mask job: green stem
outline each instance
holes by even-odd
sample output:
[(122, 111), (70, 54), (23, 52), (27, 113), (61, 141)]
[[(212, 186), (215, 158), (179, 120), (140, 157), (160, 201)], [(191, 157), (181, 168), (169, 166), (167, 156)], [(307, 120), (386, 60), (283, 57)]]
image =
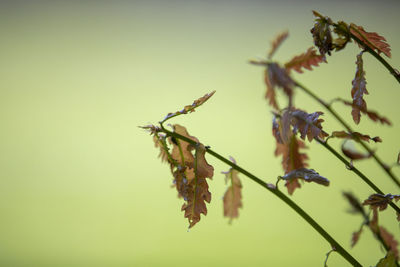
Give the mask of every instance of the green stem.
[[(328, 150), (337, 158), (345, 164), (347, 168), (355, 173), (366, 183), (377, 193), (384, 195), (385, 195), (370, 179), (354, 166), (348, 161), (340, 154), (327, 143), (319, 139), (315, 138), (314, 140), (315, 140), (325, 147)], [(392, 202), (388, 203), (395, 211), (400, 213), (400, 208)]]
[[(310, 90), (298, 82), (294, 81), (296, 86), (303, 90), (303, 91), (314, 99), (327, 109), (343, 126), (349, 133), (353, 133), (354, 132), (352, 128), (345, 122), (343, 118), (339, 116), (333, 108), (315, 94)], [(353, 135), (353, 137), (356, 141), (360, 143), (363, 148), (371, 155), (378, 164), (387, 174), (396, 185), (400, 188), (400, 184), (399, 179), (395, 176), (391, 170), (376, 154), (366, 143), (360, 140), (357, 136)]]
[[(232, 162), (209, 148), (206, 148), (206, 152), (243, 174), (272, 193), (289, 206), (306, 221), (332, 246), (335, 250), (351, 264), (354, 266), (363, 266), (350, 254), (332, 237), (313, 219), (300, 207), (283, 193), (276, 189), (275, 185), (268, 184), (263, 181), (259, 178), (237, 165)], [(161, 126), (163, 130), (166, 134), (176, 138), (178, 138), (193, 145), (196, 145), (196, 142), (186, 137), (176, 133), (167, 130), (162, 126)]]

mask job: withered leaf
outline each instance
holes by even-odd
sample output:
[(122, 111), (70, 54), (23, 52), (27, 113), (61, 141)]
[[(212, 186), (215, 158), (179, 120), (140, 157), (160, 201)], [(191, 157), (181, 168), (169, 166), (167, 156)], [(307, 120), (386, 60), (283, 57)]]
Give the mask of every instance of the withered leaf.
[(393, 199), (397, 201), (398, 200), (400, 199), (400, 195), (396, 195), (388, 194), (385, 195), (376, 193), (371, 195), (363, 202), (363, 205), (370, 205), (372, 209), (373, 208), (379, 208), (380, 211), (384, 210), (388, 207), (387, 206)]
[(330, 51), (332, 51), (334, 47), (333, 47), (331, 31), (330, 28), (330, 24), (332, 24), (332, 22), (328, 17), (324, 17), (317, 12), (313, 11), (314, 16), (316, 16), (315, 22), (314, 26), (310, 31), (312, 34), (315, 46), (318, 47), (320, 54), (325, 57), (326, 52), (329, 56), (331, 54)]
[(398, 244), (393, 235), (387, 231), (384, 227), (380, 226), (379, 229), (380, 236), (381, 236), (384, 242), (390, 250), (392, 252), (393, 252), (395, 258), (398, 259), (399, 259), (399, 252), (397, 248)]
[(295, 131), (299, 130), (302, 139), (305, 140), (306, 135), (311, 143), (314, 138), (318, 137), (322, 139), (329, 136), (326, 132), (322, 130), (322, 126), (321, 124), (324, 120), (318, 117), (324, 113), (322, 112), (316, 112), (309, 114), (301, 110), (295, 110), (291, 112), (292, 118), (291, 122), (293, 126), (293, 130)]
[(364, 217), (366, 214), (366, 213), (363, 206), (360, 202), (352, 193), (348, 192), (343, 192), (344, 197), (348, 200), (349, 203), (352, 208), (351, 212), (355, 213), (359, 213), (363, 215)]
[(287, 70), (292, 70), (292, 69), (300, 73), (303, 73), (302, 67), (309, 70), (312, 70), (312, 66), (319, 66), (319, 63), (324, 62), (326, 62), (324, 56), (320, 55), (317, 54), (314, 48), (309, 48), (306, 52), (301, 54), (301, 55), (296, 56), (284, 65)]
[[(230, 184), (225, 193), (223, 198), (224, 216), (230, 218), (230, 222), (235, 218), (239, 217), (239, 208), (242, 208), (242, 185), (238, 176), (238, 171), (232, 168), (227, 171), (222, 173), (226, 175), (225, 181)], [(231, 157), (231, 161), (236, 164), (236, 161)]]
[[(386, 56), (390, 58), (391, 56), (391, 52), (390, 46), (386, 41), (386, 39), (375, 32), (366, 32), (362, 26), (358, 26), (355, 24), (351, 23), (350, 26), (350, 30), (353, 35), (354, 35), (363, 42), (363, 45), (367, 46), (373, 50), (380, 54), (381, 53), (385, 54)], [(358, 46), (362, 47), (359, 43)]]
[(368, 135), (362, 134), (358, 132), (354, 132), (350, 133), (345, 131), (334, 131), (333, 133), (332, 131), (331, 137), (341, 138), (350, 139), (357, 141), (355, 137), (356, 137), (361, 140), (369, 142), (371, 140), (375, 142), (382, 142), (382, 140), (381, 138), (377, 136), (375, 137), (371, 137)]
[(274, 93), (268, 92), (268, 90), (273, 91), (274, 91), (276, 87), (282, 88), (284, 92), (287, 96), (291, 97), (293, 93), (293, 89), (294, 83), (290, 76), (289, 75), (286, 69), (282, 68), (276, 63), (269, 63), (265, 74), (267, 77), (265, 78), (267, 89), (266, 97), (272, 97), (268, 99), (272, 102), (276, 103), (275, 96), (275, 91)]
[(157, 126), (153, 125), (147, 125), (145, 126), (140, 126), (140, 128), (142, 128), (150, 132), (150, 135), (154, 136), (153, 137), (153, 141), (156, 148), (159, 148), (160, 151), (158, 157), (162, 159), (160, 160), (163, 162), (167, 162), (171, 161), (170, 155), (168, 149), (166, 142), (166, 138), (165, 134), (161, 133), (161, 128)]
[(209, 98), (211, 98), (216, 91), (211, 91), (213, 92), (204, 95), (204, 96), (197, 99), (190, 105), (186, 105), (182, 110), (174, 112), (175, 113), (168, 113), (166, 117), (163, 120), (163, 122), (173, 117), (177, 116), (181, 114), (186, 114), (192, 112), (194, 112), (196, 108), (200, 106), (206, 102)]
[(272, 57), (283, 42), (288, 36), (288, 31), (285, 31), (276, 36), (276, 37), (271, 43), (271, 49), (269, 53), (268, 54), (268, 58), (271, 59)]
[[(282, 155), (282, 166), (285, 173), (286, 174), (293, 170), (307, 167), (309, 165), (305, 162), (308, 158), (306, 154), (300, 152), (300, 149), (305, 148), (304, 142), (296, 138), (296, 135), (292, 135), (290, 141), (286, 144), (281, 143), (277, 142), (276, 145), (275, 155), (277, 156)], [(286, 182), (285, 186), (286, 186), (290, 195), (293, 194), (294, 190), (301, 187), (298, 179), (293, 179)]]
[[(171, 138), (169, 138), (169, 141), (173, 146), (171, 154), (172, 158), (183, 166), (187, 166), (191, 168), (193, 168), (194, 162), (194, 157), (191, 151), (195, 148), (194, 147), (185, 141), (181, 140), (175, 140), (175, 141)], [(190, 136), (185, 127), (184, 127), (180, 125), (176, 124), (172, 126), (174, 131), (175, 132), (192, 140), (198, 143), (199, 141), (196, 137)], [(173, 143), (175, 142), (179, 142), (177, 144)]]
[(357, 109), (361, 111), (361, 113), (362, 113), (368, 116), (371, 120), (375, 122), (379, 122), (382, 124), (392, 125), (390, 121), (387, 118), (377, 114), (377, 112), (368, 110), (367, 109), (366, 107), (364, 108), (360, 106), (354, 104), (348, 101), (341, 99), (337, 99), (339, 100), (344, 104), (350, 106), (354, 109)]
[(365, 101), (363, 97), (365, 93), (366, 94), (369, 94), (366, 88), (365, 72), (363, 69), (362, 51), (361, 53), (357, 55), (357, 58), (356, 63), (357, 67), (355, 77), (352, 82), (352, 87), (351, 94), (353, 101), (352, 106), (353, 108), (351, 113), (354, 121), (357, 124), (359, 124), (361, 116), (360, 112), (361, 110), (362, 109), (367, 110), (367, 106)]
[(279, 107), (276, 99), (276, 95), (274, 86), (272, 86), (271, 81), (270, 83), (268, 69), (265, 69), (264, 77), (264, 81), (266, 85), (267, 90), (266, 91), (265, 98), (268, 99), (269, 105), (273, 107), (274, 109), (279, 110)]
[(328, 186), (330, 182), (327, 178), (320, 176), (315, 170), (311, 169), (304, 168), (300, 168), (292, 171), (281, 177), (282, 179), (286, 180), (301, 179), (307, 182), (313, 182), (326, 186)]
[(208, 190), (208, 186), (206, 178), (212, 178), (214, 170), (212, 166), (208, 164), (205, 158), (205, 153), (206, 149), (203, 145), (199, 143), (196, 147), (194, 165), (194, 177), (189, 181), (188, 186), (186, 203), (183, 204), (182, 209), (185, 212), (183, 217), (188, 218), (189, 222), (189, 228), (193, 227), (200, 219), (200, 214), (207, 214), (206, 202), (210, 203), (211, 199), (211, 194)]
[(368, 158), (372, 156), (372, 154), (364, 154), (355, 150), (355, 148), (350, 145), (349, 146), (350, 142), (346, 142), (346, 141), (342, 144), (341, 148), (344, 155), (345, 155), (352, 160), (359, 160)]
[(377, 264), (376, 267), (395, 267), (397, 266), (396, 262), (396, 258), (394, 253), (393, 251), (389, 251), (385, 257), (381, 259), (380, 260)]
[(351, 247), (354, 247), (357, 243), (361, 235), (363, 228), (361, 227), (358, 231), (354, 232), (353, 231), (351, 242)]

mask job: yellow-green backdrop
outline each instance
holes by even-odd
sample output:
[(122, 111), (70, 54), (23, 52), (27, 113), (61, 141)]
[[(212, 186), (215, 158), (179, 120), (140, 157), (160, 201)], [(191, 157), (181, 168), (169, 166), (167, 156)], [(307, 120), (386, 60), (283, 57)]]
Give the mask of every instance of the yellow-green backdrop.
[[(361, 25), (386, 37), (393, 49), (389, 63), (400, 66), (399, 1), (282, 1), (0, 1), (0, 266), (322, 266), (330, 245), (294, 212), (264, 189), (242, 176), (244, 205), (239, 218), (230, 225), (222, 216), (222, 198), (225, 188), (222, 172), (229, 167), (209, 157), (208, 161), (215, 166), (215, 175), (210, 184), (212, 199), (207, 216), (188, 232), (188, 223), (180, 209), (182, 202), (171, 187), (172, 179), (167, 165), (161, 164), (149, 135), (137, 126), (155, 123), (165, 116), (212, 90), (217, 91), (213, 98), (194, 113), (174, 120), (188, 128), (190, 133), (223, 155), (235, 157), (238, 163), (266, 181), (273, 182), (282, 172), (280, 160), (273, 156), (275, 145), (271, 132), (271, 114), (264, 98), (263, 69), (247, 64), (248, 59), (265, 56), (270, 40), (280, 31), (289, 29), (290, 37), (275, 56), (283, 62), (313, 45), (310, 30), (313, 24), (311, 9), (330, 16), (335, 20), (343, 20)], [(312, 142), (309, 146), (310, 166), (332, 181), (329, 188), (307, 183), (292, 197), (364, 265), (374, 265), (384, 254), (367, 229), (355, 249), (349, 249), (351, 233), (360, 227), (361, 218), (347, 213), (348, 207), (340, 192), (353, 191), (359, 198), (366, 198), (372, 191), (322, 147)], [(400, 86), (376, 60), (366, 54), (364, 58), (369, 95), (365, 97), (370, 108), (390, 117), (393, 127), (378, 125), (363, 117), (357, 131), (383, 138), (383, 143), (373, 146), (387, 163), (395, 162), (400, 146), (399, 137), (400, 123), (399, 112)], [(355, 72), (355, 57), (360, 48), (350, 43), (347, 49), (328, 58), (328, 63), (296, 77), (326, 100), (339, 96), (350, 99), (351, 82)], [(372, 160), (356, 164), (386, 192), (400, 193)], [(295, 100), (297, 106), (311, 112), (323, 109), (299, 91)], [(399, 238), (400, 234), (392, 209), (382, 213), (382, 223)], [(326, 113), (324, 127), (328, 132), (342, 128)], [(332, 254), (328, 266), (347, 266), (339, 254)], [(350, 110), (335, 103), (338, 110), (350, 122)], [(332, 145), (339, 148), (340, 141), (332, 141)], [(400, 175), (399, 167), (393, 171)]]

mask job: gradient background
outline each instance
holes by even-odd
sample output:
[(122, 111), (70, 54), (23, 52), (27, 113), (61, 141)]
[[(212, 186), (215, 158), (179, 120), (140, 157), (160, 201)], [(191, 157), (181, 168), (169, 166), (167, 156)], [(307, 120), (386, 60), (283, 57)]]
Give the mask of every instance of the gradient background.
[[(0, 1), (0, 177), (0, 266), (245, 266), (321, 266), (330, 247), (312, 228), (282, 202), (242, 175), (244, 205), (240, 218), (231, 225), (222, 216), (222, 198), (225, 188), (222, 172), (228, 167), (209, 156), (209, 162), (215, 166), (215, 175), (209, 186), (213, 196), (207, 216), (188, 232), (188, 223), (180, 209), (182, 202), (171, 187), (172, 179), (167, 165), (161, 164), (151, 138), (137, 126), (156, 122), (211, 90), (218, 90), (211, 100), (191, 115), (177, 118), (175, 122), (185, 125), (191, 134), (223, 155), (235, 157), (239, 164), (271, 183), (282, 173), (279, 159), (273, 157), (275, 142), (271, 134), (271, 115), (265, 101), (262, 68), (247, 64), (248, 59), (266, 55), (270, 40), (279, 32), (288, 28), (290, 36), (274, 58), (284, 62), (312, 45), (310, 30), (313, 24), (312, 8), (337, 20), (352, 22), (385, 36), (393, 49), (390, 64), (400, 66), (399, 1), (282, 1)], [(329, 188), (307, 183), (292, 197), (345, 247), (349, 248), (351, 233), (361, 225), (361, 218), (347, 213), (348, 207), (340, 192), (352, 190), (359, 198), (366, 198), (372, 191), (322, 147), (312, 142), (309, 147), (310, 166), (332, 181)], [(366, 98), (369, 107), (391, 118), (393, 127), (377, 125), (363, 117), (357, 131), (383, 138), (384, 142), (376, 146), (379, 154), (386, 162), (395, 162), (400, 146), (398, 139), (400, 120), (398, 115), (399, 85), (371, 55), (364, 55), (369, 94)], [(350, 99), (351, 82), (355, 72), (355, 57), (359, 50), (353, 43), (347, 49), (328, 58), (329, 64), (295, 77), (327, 100), (339, 96)], [(364, 265), (374, 265), (384, 254), (367, 229), (351, 253)], [(385, 192), (397, 193), (396, 188), (373, 161), (357, 163)], [(399, 238), (400, 234), (392, 209), (387, 209), (381, 216), (384, 225)], [(295, 100), (298, 106), (310, 112), (323, 109), (299, 91)], [(324, 126), (328, 132), (342, 129), (327, 113)], [(331, 254), (329, 266), (347, 266), (340, 254)], [(335, 104), (339, 112), (350, 121), (350, 110)], [(339, 148), (340, 141), (332, 140), (331, 144)], [(394, 172), (400, 176), (399, 167)]]

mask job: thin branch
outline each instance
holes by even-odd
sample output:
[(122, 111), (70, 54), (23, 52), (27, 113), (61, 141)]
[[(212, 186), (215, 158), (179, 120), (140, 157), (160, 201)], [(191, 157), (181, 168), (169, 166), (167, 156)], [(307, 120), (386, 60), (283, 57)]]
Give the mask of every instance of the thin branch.
[[(335, 110), (323, 100), (310, 90), (298, 82), (294, 81), (295, 85), (318, 102), (328, 110), (343, 126), (349, 133), (353, 133), (354, 131)], [(378, 164), (387, 174), (396, 185), (400, 188), (400, 183), (399, 179), (395, 176), (391, 170), (376, 154), (366, 143), (361, 141), (356, 135), (352, 135), (355, 140), (360, 143), (363, 148), (371, 155)]]
[[(315, 138), (315, 140), (325, 147), (328, 150), (337, 158), (345, 164), (347, 168), (355, 173), (366, 183), (377, 193), (384, 195), (385, 195), (370, 179), (359, 170), (352, 164), (348, 161), (339, 153), (328, 144), (328, 143), (321, 140), (317, 138)], [(388, 203), (395, 211), (400, 213), (400, 209), (397, 205), (392, 202)]]
[[(259, 178), (237, 165), (232, 162), (209, 148), (206, 148), (206, 152), (243, 174), (272, 193), (289, 206), (306, 221), (333, 247), (335, 247), (336, 251), (350, 263), (354, 266), (363, 266), (350, 254), (332, 237), (313, 219), (300, 207), (283, 193), (281, 191), (277, 190), (275, 186), (267, 183), (263, 181)], [(170, 131), (166, 129), (161, 125), (164, 132), (168, 135), (180, 139), (193, 145), (196, 145), (196, 142), (186, 137), (176, 133)]]

